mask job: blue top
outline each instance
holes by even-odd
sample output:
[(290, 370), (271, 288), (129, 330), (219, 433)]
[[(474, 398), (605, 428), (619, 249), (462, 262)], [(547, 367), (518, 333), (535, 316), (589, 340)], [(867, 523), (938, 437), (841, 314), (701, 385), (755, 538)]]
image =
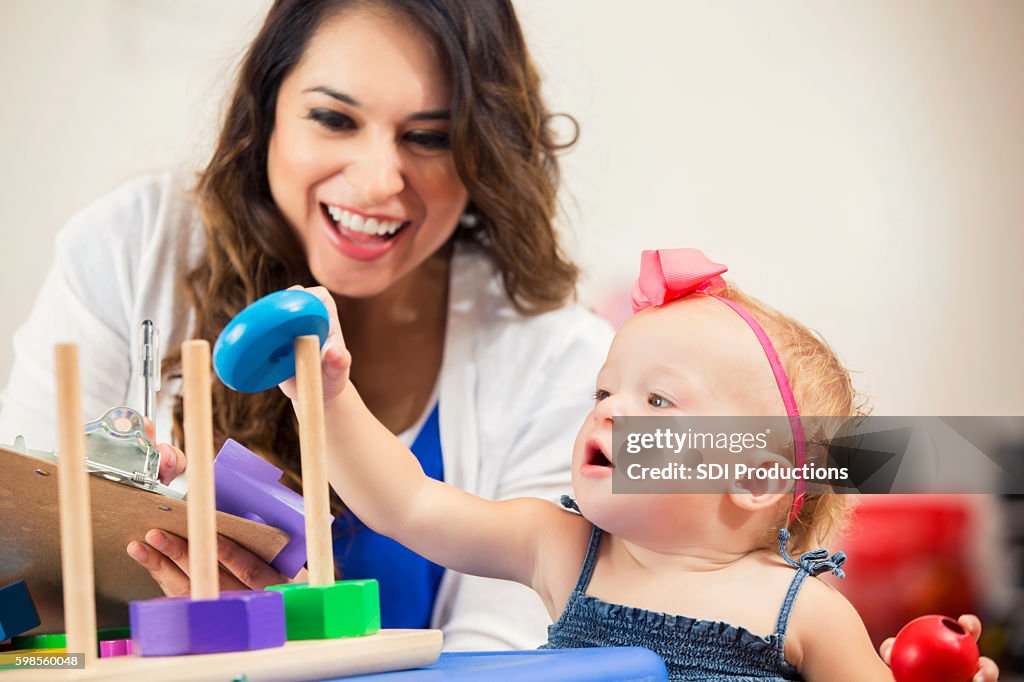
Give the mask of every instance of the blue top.
[[(773, 634), (763, 638), (744, 628), (717, 621), (702, 620), (605, 602), (585, 593), (595, 567), (602, 531), (594, 526), (580, 576), (558, 621), (549, 627), (549, 640), (542, 648), (569, 648), (619, 646), (642, 646), (652, 649), (665, 660), (670, 681), (702, 682), (714, 680), (738, 682), (742, 681), (777, 682), (802, 679), (795, 668), (784, 659), (785, 634), (794, 601), (807, 576), (830, 571), (843, 578), (842, 566), (846, 558), (842, 551), (831, 557), (822, 549), (802, 554), (797, 562), (786, 553), (787, 529), (779, 531), (780, 552), (785, 560), (797, 570), (785, 596)], [(562, 497), (563, 505), (579, 510), (571, 499)]]
[[(342, 579), (358, 579), (375, 578), (379, 583), (382, 628), (428, 628), (438, 587), (444, 572), (444, 568), (420, 556), (398, 543), (367, 528), (349, 511), (337, 518), (333, 528), (334, 554)], [(433, 408), (411, 447), (426, 475), (436, 480), (443, 480), (443, 466), (440, 437), (438, 403)]]

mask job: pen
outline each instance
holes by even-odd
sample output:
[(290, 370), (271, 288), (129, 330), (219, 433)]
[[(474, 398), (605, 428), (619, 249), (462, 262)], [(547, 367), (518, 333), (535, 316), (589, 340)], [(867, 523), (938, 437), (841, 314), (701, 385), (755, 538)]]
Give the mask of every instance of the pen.
[(154, 324), (151, 320), (145, 320), (142, 324), (142, 330), (140, 348), (140, 372), (143, 378), (144, 404), (143, 415), (152, 422), (154, 418), (155, 393), (160, 387), (160, 377), (159, 336)]

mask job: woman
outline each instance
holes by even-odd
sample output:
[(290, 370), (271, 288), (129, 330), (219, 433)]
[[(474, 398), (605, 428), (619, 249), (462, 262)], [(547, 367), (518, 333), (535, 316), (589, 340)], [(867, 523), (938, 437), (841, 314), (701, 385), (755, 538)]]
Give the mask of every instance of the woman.
[[(91, 419), (115, 404), (138, 405), (141, 388), (135, 351), (141, 320), (154, 319), (168, 351), (155, 421), (160, 441), (181, 433), (179, 343), (188, 337), (214, 340), (233, 315), (260, 296), (296, 284), (324, 286), (333, 293), (358, 370), (352, 377), (375, 416), (410, 445), (434, 476), (486, 498), (533, 496), (555, 499), (570, 480), (563, 456), (589, 404), (592, 379), (610, 342), (610, 328), (572, 302), (577, 271), (562, 253), (553, 227), (558, 171), (549, 115), (539, 98), (539, 84), (510, 3), (504, 0), (277, 1), (246, 55), (215, 152), (195, 187), (173, 176), (146, 178), (126, 185), (82, 212), (60, 234), (56, 261), (29, 319), (15, 337), (16, 360), (0, 411), (0, 443), (22, 432), (34, 448), (49, 447), (53, 439), (51, 345), (72, 338), (82, 347), (85, 412)], [(449, 649), (529, 647), (544, 641), (547, 618), (538, 600), (522, 587), (449, 573), (363, 529), (347, 513), (339, 512), (335, 547), (343, 577), (379, 577), (385, 626), (441, 627)], [(217, 383), (214, 396), (216, 444), (231, 436), (299, 479), (298, 443), (290, 403), (277, 391), (243, 396)], [(170, 595), (188, 591), (186, 542), (155, 530), (127, 548)], [(220, 559), (230, 571), (224, 586), (260, 588), (286, 579), (237, 546), (224, 542)], [(164, 476), (183, 471), (185, 456), (164, 446)]]

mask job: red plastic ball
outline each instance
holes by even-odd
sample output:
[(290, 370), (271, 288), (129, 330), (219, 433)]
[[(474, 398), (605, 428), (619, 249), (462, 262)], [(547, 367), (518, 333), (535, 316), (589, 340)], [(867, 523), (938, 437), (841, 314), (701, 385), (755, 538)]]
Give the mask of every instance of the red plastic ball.
[(979, 663), (979, 651), (973, 638), (956, 620), (935, 614), (916, 618), (901, 629), (892, 648), (890, 662), (893, 675), (897, 682), (970, 682), (977, 672)]

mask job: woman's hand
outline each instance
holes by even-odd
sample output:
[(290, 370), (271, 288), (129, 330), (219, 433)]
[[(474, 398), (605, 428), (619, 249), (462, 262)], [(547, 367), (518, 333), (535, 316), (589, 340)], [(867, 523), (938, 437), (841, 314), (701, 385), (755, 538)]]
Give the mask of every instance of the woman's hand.
[[(973, 677), (973, 682), (996, 682), (999, 677), (999, 670), (994, 661), (986, 657), (981, 657), (977, 674)], [(980, 620), (972, 614), (967, 614), (959, 616), (958, 623), (977, 641), (980, 636), (982, 628)], [(892, 648), (895, 638), (890, 637), (881, 644), (879, 651), (881, 658), (889, 666)]]
[[(163, 530), (153, 529), (146, 533), (145, 542), (133, 541), (127, 546), (127, 553), (148, 571), (167, 596), (189, 595), (190, 589), (188, 544), (185, 539)], [(220, 590), (261, 590), (268, 586), (292, 581), (252, 553), (226, 537), (217, 536), (217, 553), (220, 564)], [(306, 573), (304, 568), (295, 579), (301, 581)]]
[[(158, 479), (162, 484), (167, 485), (185, 471), (187, 464), (187, 459), (180, 449), (168, 443), (161, 443), (156, 446), (160, 456), (160, 460), (158, 472)], [(155, 425), (147, 418), (143, 418), (145, 432), (151, 443), (156, 443)]]
[[(315, 296), (326, 306), (329, 319), (329, 329), (327, 338), (321, 350), (321, 362), (324, 397), (326, 403), (340, 394), (348, 382), (351, 363), (351, 356), (344, 344), (335, 301), (329, 291), (323, 287), (306, 288), (299, 286), (293, 286), (288, 290), (303, 290)], [(295, 378), (293, 377), (279, 384), (282, 391), (294, 402), (297, 398), (297, 388)]]

